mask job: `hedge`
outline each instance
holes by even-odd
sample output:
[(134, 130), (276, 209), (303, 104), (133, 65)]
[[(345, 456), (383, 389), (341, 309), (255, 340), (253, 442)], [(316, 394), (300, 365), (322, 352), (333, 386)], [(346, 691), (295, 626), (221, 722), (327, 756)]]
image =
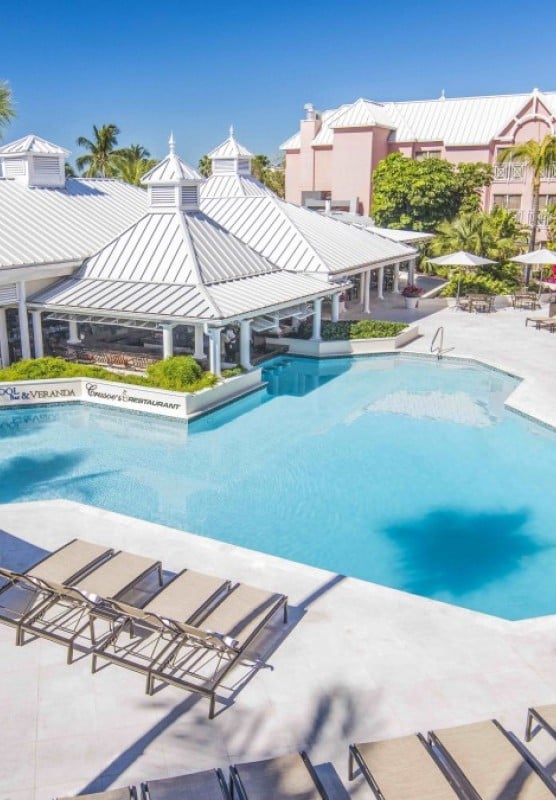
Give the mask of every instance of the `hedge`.
[[(395, 336), (409, 326), (404, 323), (364, 319), (366, 320), (344, 320), (336, 322), (324, 321), (321, 327), (321, 335), (323, 340), (331, 341), (336, 340), (387, 338)], [(312, 328), (310, 324), (305, 324), (298, 329), (297, 338), (310, 339), (312, 332)]]

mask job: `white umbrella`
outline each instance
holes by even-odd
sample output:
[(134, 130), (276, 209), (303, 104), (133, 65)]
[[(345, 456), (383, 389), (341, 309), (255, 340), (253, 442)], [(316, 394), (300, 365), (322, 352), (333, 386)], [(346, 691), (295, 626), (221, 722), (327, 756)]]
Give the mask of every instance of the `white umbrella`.
[[(509, 260), (517, 263), (525, 265), (528, 271), (531, 266), (539, 266), (541, 270), (541, 282), (542, 280), (542, 267), (547, 266), (556, 265), (556, 252), (543, 248), (544, 249), (534, 250), (525, 254), (517, 256)], [(526, 282), (528, 283), (529, 276), (527, 273)], [(541, 286), (539, 286), (539, 295), (540, 293)]]
[[(442, 266), (452, 266), (467, 269), (471, 269), (491, 264), (495, 264), (496, 262), (465, 251), (458, 251), (447, 255), (429, 259), (430, 263)], [(461, 278), (461, 274), (458, 273), (458, 277), (457, 300), (459, 301)]]

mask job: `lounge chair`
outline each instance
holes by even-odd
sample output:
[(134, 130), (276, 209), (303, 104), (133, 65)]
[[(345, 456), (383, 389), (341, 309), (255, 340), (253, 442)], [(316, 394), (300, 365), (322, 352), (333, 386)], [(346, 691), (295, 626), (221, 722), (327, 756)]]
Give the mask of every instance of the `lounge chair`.
[(429, 733), (429, 740), (446, 762), (458, 785), (462, 787), (465, 795), (476, 800), (546, 800), (555, 796), (554, 785), (524, 746), (520, 746), (495, 719), (448, 729), (438, 730)]
[(529, 323), (533, 323), (538, 331), (543, 328), (547, 328), (553, 332), (556, 325), (556, 302), (550, 302), (548, 308), (548, 316), (542, 317), (527, 317), (525, 321), (525, 326), (527, 327)]
[(109, 790), (91, 794), (83, 795), (79, 795), (75, 797), (58, 798), (57, 800), (137, 800), (137, 792), (135, 786), (124, 787), (124, 788)]
[(183, 800), (231, 800), (224, 776), (220, 769), (212, 769), (201, 772), (151, 781), (141, 784), (143, 800)]
[(25, 631), (68, 646), (67, 662), (72, 663), (74, 646), (77, 639), (88, 628), (91, 632), (91, 640), (95, 642), (94, 625), (91, 615), (93, 611), (98, 618), (104, 598), (111, 597), (118, 599), (137, 587), (150, 573), (157, 572), (159, 585), (162, 585), (162, 569), (160, 561), (126, 552), (120, 551), (85, 575), (68, 585), (64, 585), (48, 581), (52, 596), (30, 614), (25, 616), (21, 624), (21, 637), (17, 644), (22, 644)]
[(458, 791), (442, 764), (435, 759), (428, 744), (420, 734), (392, 739), (351, 745), (349, 749), (349, 780), (355, 777), (354, 765), (358, 765), (376, 800), (445, 800), (454, 800), (463, 797)]
[(207, 696), (210, 700), (209, 717), (213, 719), (216, 699), (216, 690), (230, 670), (244, 657), (250, 645), (279, 610), (283, 611), (284, 624), (287, 620), (287, 596), (269, 592), (243, 584), (238, 584), (211, 610), (194, 626), (172, 622), (181, 637), (165, 659), (154, 663), (147, 677), (147, 693), (153, 694), (156, 680)]
[(327, 800), (329, 797), (306, 753), (302, 752), (256, 762), (235, 765), (231, 767), (231, 788), (232, 798), (239, 800)]
[(529, 708), (528, 711), (525, 738), (526, 741), (530, 741), (533, 735), (532, 729), (534, 723), (542, 728), (554, 738), (556, 739), (556, 704), (540, 706)]
[(108, 559), (115, 552), (111, 548), (78, 539), (73, 539), (38, 561), (21, 574), (5, 568), (0, 568), (0, 576), (6, 580), (6, 584), (0, 589), (0, 621), (16, 627), (16, 637), (18, 642), (21, 636), (21, 624), (25, 618), (47, 599), (54, 596), (49, 582), (53, 581), (57, 584), (68, 585)]
[[(174, 644), (183, 634), (176, 627), (178, 621), (190, 625), (230, 589), (230, 582), (214, 576), (207, 575), (190, 570), (183, 570), (168, 583), (141, 609), (120, 601), (109, 599), (99, 610), (91, 612), (93, 623), (91, 638), (95, 645), (94, 618), (98, 615), (104, 615), (107, 609), (118, 620), (111, 634), (94, 650), (92, 670), (96, 671), (98, 658), (102, 658), (144, 674), (148, 674), (154, 661), (158, 660), (166, 650), (168, 644)], [(121, 638), (125, 637), (125, 646), (121, 644)]]

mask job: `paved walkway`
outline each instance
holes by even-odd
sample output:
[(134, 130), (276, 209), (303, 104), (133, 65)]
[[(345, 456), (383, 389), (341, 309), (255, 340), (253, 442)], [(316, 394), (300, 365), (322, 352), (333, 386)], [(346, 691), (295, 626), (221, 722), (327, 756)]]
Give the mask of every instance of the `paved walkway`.
[[(144, 696), (142, 676), (111, 666), (92, 677), (87, 658), (67, 667), (63, 648), (40, 640), (16, 649), (13, 630), (0, 625), (0, 701), (4, 718), (0, 740), (0, 800), (47, 800), (52, 797), (91, 791), (307, 748), (335, 800), (370, 797), (356, 781), (346, 794), (338, 781), (347, 785), (347, 744), (353, 741), (401, 735), (495, 716), (512, 731), (521, 736), (528, 705), (556, 702), (556, 616), (512, 623), (137, 520), (63, 501), (0, 505), (0, 563), (20, 568), (76, 535), (161, 559), (170, 572), (187, 566), (289, 594), (291, 605), (290, 623), (285, 629), (278, 621), (256, 651), (268, 664), (254, 675), (233, 672), (218, 704), (222, 711), (213, 722), (207, 719), (207, 701), (167, 687), (152, 697)], [(417, 312), (408, 312), (400, 306), (381, 307), (384, 318), (418, 319), (423, 336), (406, 349), (411, 352), (427, 353), (435, 330), (444, 325), (446, 346), (457, 356), (477, 358), (525, 378), (509, 400), (512, 406), (556, 425), (555, 336), (523, 325), (527, 313), (504, 308), (488, 316), (447, 310), (441, 301), (422, 301)], [(556, 773), (556, 744), (542, 733), (531, 744), (535, 754)]]

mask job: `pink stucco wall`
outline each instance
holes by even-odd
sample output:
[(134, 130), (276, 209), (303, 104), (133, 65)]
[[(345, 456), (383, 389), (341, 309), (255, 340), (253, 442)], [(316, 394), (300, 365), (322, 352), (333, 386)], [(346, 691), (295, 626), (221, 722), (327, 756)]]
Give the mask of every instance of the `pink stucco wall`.
[(335, 131), (333, 153), (332, 184), (332, 198), (339, 200), (351, 200), (357, 198), (360, 204), (359, 210), (364, 214), (368, 214), (370, 202), (370, 188), (372, 167), (373, 129), (340, 129)]
[(333, 151), (332, 147), (322, 148), (314, 148), (315, 156), (315, 190), (331, 192), (332, 186), (333, 156)]
[(300, 171), (301, 157), (299, 151), (286, 151), (286, 158), (285, 193), (285, 199), (289, 202), (298, 204), (301, 202)]

